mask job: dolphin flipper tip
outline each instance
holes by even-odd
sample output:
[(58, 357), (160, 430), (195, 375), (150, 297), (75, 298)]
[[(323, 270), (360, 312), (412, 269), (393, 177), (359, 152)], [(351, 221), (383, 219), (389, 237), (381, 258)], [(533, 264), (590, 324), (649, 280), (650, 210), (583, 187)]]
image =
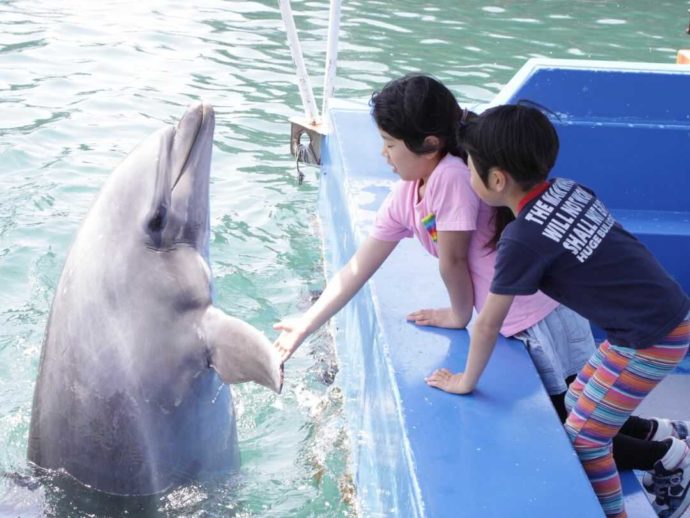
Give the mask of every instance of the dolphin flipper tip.
[(211, 307), (206, 312), (203, 323), (205, 335), (210, 352), (210, 364), (218, 373), (223, 381), (229, 384), (253, 381), (269, 388), (279, 394), (282, 390), (284, 375), (284, 367), (280, 360), (278, 352), (267, 339), (265, 335), (253, 326), (239, 319), (227, 315), (217, 308)]

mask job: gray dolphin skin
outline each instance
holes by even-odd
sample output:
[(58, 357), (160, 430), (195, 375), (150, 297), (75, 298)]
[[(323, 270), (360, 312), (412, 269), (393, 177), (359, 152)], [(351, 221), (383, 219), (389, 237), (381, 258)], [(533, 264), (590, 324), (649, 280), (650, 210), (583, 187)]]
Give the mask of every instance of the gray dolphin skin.
[(161, 129), (139, 145), (109, 177), (80, 228), (68, 256), (54, 296), (43, 345), (33, 403), (28, 450), (29, 460), (42, 468), (63, 470), (85, 485), (104, 492), (121, 495), (154, 494), (207, 475), (236, 469), (239, 463), (235, 417), (229, 383), (253, 381), (280, 392), (283, 373), (278, 354), (263, 333), (213, 306), (211, 273), (208, 260), (209, 230), (209, 179), (215, 118), (213, 108), (206, 103), (189, 107), (177, 126)]

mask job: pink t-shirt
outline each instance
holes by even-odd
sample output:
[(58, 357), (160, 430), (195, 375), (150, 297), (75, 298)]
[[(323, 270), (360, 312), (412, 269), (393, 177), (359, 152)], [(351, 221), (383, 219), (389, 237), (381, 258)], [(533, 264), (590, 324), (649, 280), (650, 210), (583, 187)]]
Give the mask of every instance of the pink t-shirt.
[[(460, 158), (448, 154), (440, 162), (429, 177), (423, 199), (418, 199), (419, 182), (401, 181), (397, 182), (377, 213), (371, 236), (382, 241), (397, 241), (415, 235), (426, 250), (438, 258), (436, 231), (473, 231), (468, 250), (468, 268), (473, 283), (475, 308), (479, 312), (486, 301), (493, 276), (496, 251), (484, 245), (493, 237), (494, 227), (492, 220), (493, 209), (480, 201), (470, 184), (470, 171)], [(516, 297), (501, 329), (503, 336), (512, 336), (536, 324), (557, 307), (558, 303), (538, 291), (533, 295)]]

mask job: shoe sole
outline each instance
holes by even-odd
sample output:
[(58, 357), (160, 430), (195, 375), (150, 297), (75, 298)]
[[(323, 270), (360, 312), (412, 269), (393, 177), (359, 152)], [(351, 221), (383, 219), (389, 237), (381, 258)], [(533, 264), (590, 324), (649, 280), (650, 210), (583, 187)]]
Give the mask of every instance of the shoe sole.
[(679, 506), (674, 510), (672, 514), (666, 515), (662, 515), (666, 518), (679, 518), (687, 509), (690, 505), (690, 481), (686, 486), (682, 495), (677, 497), (673, 497), (674, 499), (681, 498)]

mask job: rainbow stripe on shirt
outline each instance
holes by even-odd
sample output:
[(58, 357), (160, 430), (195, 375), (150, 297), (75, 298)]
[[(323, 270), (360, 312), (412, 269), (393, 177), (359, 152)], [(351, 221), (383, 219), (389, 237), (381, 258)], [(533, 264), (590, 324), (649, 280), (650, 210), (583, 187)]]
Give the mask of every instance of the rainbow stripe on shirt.
[(421, 221), (429, 234), (433, 242), (437, 242), (437, 235), (435, 214), (431, 213), (421, 219)]

